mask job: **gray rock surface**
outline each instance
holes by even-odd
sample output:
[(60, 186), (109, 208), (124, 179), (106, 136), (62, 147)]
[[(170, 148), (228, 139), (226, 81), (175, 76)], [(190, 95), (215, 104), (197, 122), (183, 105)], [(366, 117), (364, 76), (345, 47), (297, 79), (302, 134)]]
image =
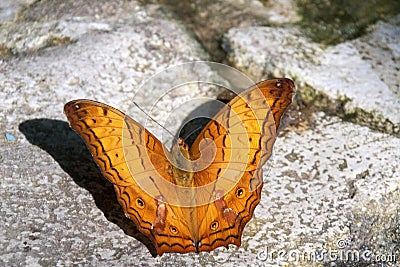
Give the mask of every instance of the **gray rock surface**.
[[(125, 110), (131, 108), (133, 95), (138, 104), (148, 109), (162, 86), (146, 91), (140, 89), (144, 81), (156, 73), (179, 63), (195, 60), (207, 60), (209, 56), (185, 25), (157, 4), (141, 5), (135, 1), (56, 1), (37, 1), (29, 6), (29, 1), (3, 1), (0, 6), (0, 83), (0, 202), (0, 266), (133, 266), (196, 265), (211, 266), (221, 264), (228, 266), (254, 265), (275, 266), (279, 264), (293, 266), (382, 266), (397, 266), (400, 259), (400, 201), (399, 76), (399, 17), (373, 25), (367, 35), (335, 46), (327, 47), (310, 42), (295, 28), (252, 27), (231, 29), (225, 36), (224, 46), (233, 65), (257, 80), (271, 75), (295, 78), (299, 91), (295, 100), (310, 103), (320, 111), (312, 112), (295, 105), (287, 116), (275, 146), (273, 159), (265, 166), (265, 181), (261, 202), (243, 234), (241, 247), (219, 248), (210, 253), (192, 254), (167, 254), (155, 258), (155, 251), (147, 238), (138, 232), (124, 214), (116, 199), (112, 185), (104, 179), (81, 140), (69, 127), (63, 114), (63, 106), (68, 100), (80, 98), (94, 99)], [(195, 86), (187, 91), (175, 92), (161, 99), (159, 107), (152, 115), (158, 120), (165, 119), (177, 104), (184, 103), (195, 96), (216, 96), (219, 92), (215, 88)], [(292, 9), (287, 15), (281, 5), (272, 5), (268, 20), (279, 24), (298, 20)], [(366, 258), (345, 260), (344, 256), (329, 258), (335, 252), (363, 253)], [(294, 256), (298, 253), (322, 257), (309, 260)], [(146, 118), (139, 112), (130, 112), (140, 122)], [(287, 254), (277, 259), (277, 251), (283, 251)], [(229, 4), (223, 3), (224, 10), (229, 14)], [(378, 256), (387, 256), (386, 260), (378, 261)], [(285, 1), (285, 6), (294, 5), (292, 1)], [(297, 113), (301, 113), (305, 121), (300, 121)], [(209, 22), (215, 26), (219, 18)], [(252, 5), (262, 5), (257, 0)]]

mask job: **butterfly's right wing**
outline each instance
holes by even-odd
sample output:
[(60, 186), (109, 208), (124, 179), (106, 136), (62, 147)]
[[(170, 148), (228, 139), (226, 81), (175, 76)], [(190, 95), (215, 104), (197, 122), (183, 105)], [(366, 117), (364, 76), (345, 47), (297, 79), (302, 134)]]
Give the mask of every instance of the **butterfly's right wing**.
[[(215, 156), (209, 166), (194, 174), (195, 184), (203, 190), (198, 195), (197, 200), (199, 205), (197, 217), (202, 218), (199, 225), (199, 234), (197, 241), (200, 251), (208, 251), (220, 246), (226, 246), (231, 243), (240, 246), (242, 232), (246, 224), (251, 218), (254, 210), (260, 200), (263, 181), (262, 167), (272, 153), (272, 147), (276, 139), (276, 132), (282, 115), (292, 100), (295, 88), (294, 83), (289, 79), (275, 79), (261, 82), (255, 86), (248, 89), (228, 103), (206, 126), (195, 140), (190, 151), (192, 159), (197, 160), (202, 164), (202, 158), (209, 162), (207, 156), (213, 154), (208, 151), (215, 143)], [(201, 143), (207, 139), (211, 139), (211, 143), (204, 142), (203, 151), (201, 151)]]
[(141, 125), (117, 109), (95, 101), (87, 100), (75, 100), (65, 104), (64, 111), (72, 128), (83, 138), (95, 161), (100, 168), (103, 175), (113, 183), (119, 202), (123, 208), (127, 217), (134, 221), (139, 230), (151, 239), (160, 255), (167, 251), (181, 252), (194, 250), (191, 235), (181, 209), (164, 203), (175, 196), (169, 188), (173, 180), (171, 170), (172, 168), (165, 154), (168, 153), (161, 142)]

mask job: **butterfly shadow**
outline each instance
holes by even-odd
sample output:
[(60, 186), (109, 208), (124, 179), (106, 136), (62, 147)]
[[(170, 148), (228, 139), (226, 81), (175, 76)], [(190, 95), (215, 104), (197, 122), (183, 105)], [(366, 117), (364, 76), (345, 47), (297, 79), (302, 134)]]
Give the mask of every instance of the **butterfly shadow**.
[(30, 143), (39, 147), (49, 153), (60, 166), (73, 180), (77, 185), (88, 190), (93, 197), (96, 205), (103, 213), (107, 220), (117, 225), (128, 235), (133, 237), (145, 245), (154, 258), (157, 254), (156, 249), (150, 240), (137, 229), (133, 222), (124, 216), (124, 212), (122, 208), (119, 204), (112, 184), (103, 177), (98, 167), (93, 160), (90, 153), (82, 139), (69, 127), (68, 123), (59, 120), (45, 119), (34, 119), (22, 122), (19, 126), (19, 129), (25, 136)]

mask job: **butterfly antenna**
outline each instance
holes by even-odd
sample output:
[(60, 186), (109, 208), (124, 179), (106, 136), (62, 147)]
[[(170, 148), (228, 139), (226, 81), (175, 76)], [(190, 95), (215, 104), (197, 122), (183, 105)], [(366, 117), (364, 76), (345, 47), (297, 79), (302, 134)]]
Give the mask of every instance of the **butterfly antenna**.
[(157, 121), (152, 117), (142, 108), (134, 101), (133, 100), (134, 105), (140, 110), (149, 118), (158, 125), (171, 135), (174, 138), (172, 139), (177, 139), (171, 132)]

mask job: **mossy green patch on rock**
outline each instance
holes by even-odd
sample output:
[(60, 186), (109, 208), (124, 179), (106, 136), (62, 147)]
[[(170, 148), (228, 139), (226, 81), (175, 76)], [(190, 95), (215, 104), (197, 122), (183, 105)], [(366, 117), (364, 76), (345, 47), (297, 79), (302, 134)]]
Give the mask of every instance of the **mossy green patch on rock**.
[(301, 22), (299, 23), (303, 30), (313, 41), (328, 44), (337, 44), (346, 40), (357, 38), (366, 32), (368, 26), (379, 20), (393, 16), (400, 12), (400, 1), (396, 0), (359, 1), (353, 0), (349, 1), (337, 0), (326, 1), (322, 0), (313, 1), (307, 0), (297, 0), (298, 11), (303, 17)]

